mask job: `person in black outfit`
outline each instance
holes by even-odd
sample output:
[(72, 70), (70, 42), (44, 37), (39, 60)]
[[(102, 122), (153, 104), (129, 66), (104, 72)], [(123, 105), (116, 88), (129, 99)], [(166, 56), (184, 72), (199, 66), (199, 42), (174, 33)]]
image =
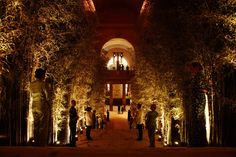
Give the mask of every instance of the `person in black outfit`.
[(132, 120), (131, 119), (131, 110), (128, 110), (128, 121)]
[(107, 121), (109, 121), (109, 110), (107, 110)]
[(122, 105), (121, 110), (122, 115), (124, 111), (124, 107)]
[(78, 118), (77, 111), (75, 107), (76, 106), (76, 102), (75, 100), (71, 100), (71, 107), (69, 112), (70, 116), (69, 127), (70, 125), (70, 146), (75, 147), (76, 145), (76, 126)]
[(120, 113), (121, 108), (119, 104), (118, 106), (118, 114), (120, 114)]
[(93, 110), (93, 117), (92, 115), (93, 120), (93, 124), (92, 128), (95, 129), (97, 128), (97, 125), (95, 124), (99, 124), (95, 122), (97, 122), (96, 111), (97, 110)]

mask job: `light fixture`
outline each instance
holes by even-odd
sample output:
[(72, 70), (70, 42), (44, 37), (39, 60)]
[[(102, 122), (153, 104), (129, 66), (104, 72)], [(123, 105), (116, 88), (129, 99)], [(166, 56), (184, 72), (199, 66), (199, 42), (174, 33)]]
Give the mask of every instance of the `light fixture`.
[(174, 145), (178, 146), (176, 145), (179, 145), (179, 143), (180, 142), (176, 141), (175, 140)]

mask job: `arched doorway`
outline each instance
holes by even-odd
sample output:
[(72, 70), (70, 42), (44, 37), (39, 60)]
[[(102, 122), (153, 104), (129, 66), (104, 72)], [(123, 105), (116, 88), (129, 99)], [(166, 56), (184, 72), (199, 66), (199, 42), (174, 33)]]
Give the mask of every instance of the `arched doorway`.
[(126, 105), (129, 104), (131, 95), (130, 92), (130, 82), (132, 78), (134, 75), (134, 65), (135, 61), (134, 48), (130, 42), (125, 39), (121, 38), (112, 38), (102, 46), (101, 54), (107, 61), (106, 69), (103, 74), (104, 78), (106, 94), (106, 104), (109, 105), (109, 110), (113, 112), (113, 105), (117, 106), (118, 110), (119, 113), (121, 109), (121, 108), (126, 109)]

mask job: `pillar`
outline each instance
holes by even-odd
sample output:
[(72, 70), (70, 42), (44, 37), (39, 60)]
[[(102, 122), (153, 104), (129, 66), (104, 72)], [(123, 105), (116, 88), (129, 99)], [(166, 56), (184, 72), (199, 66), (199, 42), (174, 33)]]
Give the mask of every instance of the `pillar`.
[(122, 84), (122, 105), (124, 109), (125, 112), (126, 110), (126, 99), (125, 88), (125, 84)]
[(110, 111), (113, 111), (113, 84), (110, 84), (110, 100), (109, 98)]

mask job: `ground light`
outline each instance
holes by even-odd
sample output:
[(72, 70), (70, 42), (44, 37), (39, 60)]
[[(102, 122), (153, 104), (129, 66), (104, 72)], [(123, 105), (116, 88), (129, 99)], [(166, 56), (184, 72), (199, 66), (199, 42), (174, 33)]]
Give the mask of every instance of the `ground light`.
[(208, 97), (206, 93), (205, 96), (205, 101), (206, 99), (205, 106), (205, 117), (206, 123), (205, 121), (206, 129), (206, 138), (208, 143), (210, 143), (210, 121), (209, 110), (209, 106), (207, 105), (209, 105), (208, 101)]
[(60, 141), (58, 141), (54, 142), (58, 145), (60, 145)]
[(31, 140), (33, 137), (33, 121), (32, 106), (32, 99), (30, 96), (29, 105), (29, 112), (27, 120), (27, 141), (30, 142), (34, 142)]
[(180, 143), (177, 141), (175, 141), (174, 144), (174, 146), (179, 146)]

